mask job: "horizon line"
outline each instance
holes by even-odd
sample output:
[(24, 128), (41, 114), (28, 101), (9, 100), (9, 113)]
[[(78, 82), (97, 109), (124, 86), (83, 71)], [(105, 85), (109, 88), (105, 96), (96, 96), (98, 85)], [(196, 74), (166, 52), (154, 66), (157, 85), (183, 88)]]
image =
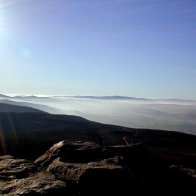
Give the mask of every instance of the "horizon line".
[(9, 97), (13, 98), (17, 96), (26, 97), (31, 97), (29, 96), (41, 98), (48, 97), (70, 97), (75, 98), (73, 97), (78, 98), (76, 97), (81, 98), (110, 98), (114, 97), (125, 98), (140, 99), (147, 100), (173, 100), (190, 101), (196, 101), (196, 99), (188, 99), (172, 98), (154, 98), (138, 97), (133, 96), (119, 95), (66, 95), (54, 94), (56, 95), (52, 94), (24, 94), (8, 93), (0, 93), (0, 95), (8, 96)]

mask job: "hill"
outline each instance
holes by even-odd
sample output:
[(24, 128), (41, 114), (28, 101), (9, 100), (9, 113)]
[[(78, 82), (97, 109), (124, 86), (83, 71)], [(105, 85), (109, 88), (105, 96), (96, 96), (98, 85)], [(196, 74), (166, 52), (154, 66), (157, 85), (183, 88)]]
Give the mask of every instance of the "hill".
[(44, 110), (44, 112), (53, 113), (57, 113), (57, 110), (55, 108), (48, 106), (40, 104), (30, 103), (32, 102), (19, 101), (15, 101), (8, 99), (0, 99), (0, 104), (2, 104), (2, 105), (1, 109), (2, 108), (4, 104), (11, 105), (8, 107), (12, 108), (11, 107), (13, 108), (13, 113), (14, 111), (14, 106), (18, 106), (27, 107), (32, 109), (36, 109), (43, 112)]
[(44, 113), (43, 111), (29, 107), (14, 105), (7, 104), (3, 103), (0, 103), (0, 112), (3, 113)]
[(4, 103), (25, 106), (32, 107), (49, 113), (56, 114), (66, 114), (80, 116), (90, 120), (103, 123), (123, 126), (132, 128), (157, 129), (169, 130), (173, 131), (182, 132), (190, 134), (196, 134), (196, 100), (163, 99), (147, 99), (134, 97), (116, 96), (42, 96), (27, 95), (19, 96), (13, 95), (11, 96), (0, 97), (0, 103)]
[[(79, 140), (88, 141), (103, 145), (120, 145), (127, 144), (131, 145), (138, 142), (147, 143), (154, 146), (155, 145), (161, 147), (168, 148), (173, 150), (190, 149), (190, 151), (196, 150), (196, 136), (180, 133), (160, 130), (140, 129), (136, 129), (99, 123), (87, 120), (81, 117), (68, 115), (54, 115), (30, 108), (26, 107), (5, 105), (0, 105), (10, 108), (13, 112), (0, 112), (1, 130), (1, 139), (0, 154), (2, 155), (7, 153), (29, 158), (34, 158), (45, 150), (54, 143), (60, 140), (68, 140), (72, 141)], [(31, 149), (32, 153), (28, 154)]]
[(100, 195), (104, 192), (108, 195), (113, 194), (124, 195), (128, 193), (136, 195), (143, 195), (147, 194), (154, 195), (164, 195), (185, 193), (189, 195), (194, 195), (196, 183), (196, 136), (182, 133), (159, 130), (139, 129), (135, 129), (118, 126), (103, 124), (87, 120), (78, 116), (62, 115), (54, 115), (31, 108), (4, 104), (0, 104), (1, 109), (0, 116), (0, 155), (7, 155), (5, 156), (0, 156), (0, 194), (7, 195), (66, 195), (70, 196), (95, 195)]

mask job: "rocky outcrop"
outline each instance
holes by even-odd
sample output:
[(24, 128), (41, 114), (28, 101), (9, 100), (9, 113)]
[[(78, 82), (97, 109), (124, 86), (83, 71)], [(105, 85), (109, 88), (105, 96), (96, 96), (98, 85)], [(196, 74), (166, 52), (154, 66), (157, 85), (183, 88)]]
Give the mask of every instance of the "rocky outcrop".
[(11, 156), (1, 156), (0, 159), (0, 179), (18, 179), (27, 177), (30, 173), (34, 173), (37, 171), (37, 167), (32, 163), (31, 162), (24, 159), (15, 159)]
[(49, 165), (55, 158), (59, 157), (65, 161), (63, 162), (82, 163), (86, 163), (99, 161), (104, 159), (107, 158), (114, 156), (114, 152), (110, 150), (107, 148), (102, 147), (94, 143), (90, 142), (84, 142), (80, 141), (72, 142), (66, 141), (62, 141), (58, 143), (53, 145), (46, 153), (38, 158), (35, 162), (36, 163), (44, 167), (45, 166)]
[[(81, 193), (79, 194), (88, 195), (92, 195), (101, 191), (107, 192), (115, 189), (122, 185), (129, 176), (129, 169), (123, 165), (123, 157), (120, 156), (115, 152), (108, 148), (100, 147), (100, 146), (90, 142), (82, 142), (80, 141), (76, 142), (72, 142), (62, 141), (52, 146), (44, 155), (43, 155), (34, 162), (51, 173), (56, 176), (56, 178), (67, 182), (71, 186), (76, 188), (74, 189)], [(112, 187), (110, 186), (112, 183)]]
[(23, 195), (44, 194), (50, 194), (55, 192), (56, 191), (60, 191), (65, 189), (65, 182), (55, 179), (54, 175), (48, 172), (42, 171), (40, 171), (38, 167), (32, 162), (28, 161), (24, 159), (13, 159), (15, 158), (9, 155), (10, 156), (1, 156), (0, 159), (0, 194), (7, 195)]
[(51, 195), (61, 193), (66, 193), (66, 183), (62, 181), (55, 179), (55, 177), (49, 173), (47, 172), (38, 172), (26, 178), (12, 180), (10, 181), (5, 181), (0, 183), (1, 194), (6, 195), (32, 195), (39, 195), (37, 194), (44, 195)]
[(0, 195), (66, 195), (71, 196), (114, 195), (137, 195), (146, 194), (157, 195), (157, 189), (160, 196), (162, 194), (180, 193), (185, 192), (189, 195), (194, 195), (195, 187), (195, 168), (189, 168), (176, 165), (167, 165), (162, 159), (167, 157), (164, 151), (164, 156), (158, 156), (155, 150), (140, 143), (134, 144), (130, 146), (112, 146), (104, 147), (91, 142), (75, 141), (77, 142), (61, 141), (51, 147), (48, 151), (33, 162), (22, 159), (16, 159), (9, 155), (0, 157)]

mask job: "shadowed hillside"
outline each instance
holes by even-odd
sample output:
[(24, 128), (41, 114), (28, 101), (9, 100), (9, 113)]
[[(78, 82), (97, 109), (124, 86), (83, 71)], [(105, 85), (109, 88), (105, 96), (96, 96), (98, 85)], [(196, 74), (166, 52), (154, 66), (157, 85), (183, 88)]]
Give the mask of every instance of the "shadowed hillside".
[(32, 107), (49, 113), (56, 114), (71, 115), (80, 116), (90, 120), (102, 123), (109, 124), (118, 125), (131, 128), (156, 129), (168, 130), (187, 133), (196, 135), (196, 100), (168, 99), (149, 99), (129, 97), (117, 96), (46, 96), (27, 96), (16, 96), (8, 97), (6, 96), (0, 97), (0, 103), (4, 103)]
[[(109, 195), (112, 194), (124, 195), (128, 193), (134, 193), (134, 195), (146, 194), (157, 195), (157, 190), (164, 194), (185, 193), (190, 195), (194, 195), (196, 163), (196, 136), (181, 133), (157, 130), (135, 129), (93, 122), (77, 116), (61, 115), (54, 115), (31, 108), (1, 104), (0, 121), (0, 130), (1, 138), (0, 155), (10, 154), (14, 156), (0, 156), (0, 194), (7, 195), (53, 195), (53, 194), (73, 196), (101, 195), (103, 192)], [(44, 152), (51, 146), (52, 146), (45, 154)]]
[(45, 151), (50, 146), (54, 143), (60, 140), (77, 140), (90, 141), (102, 145), (131, 145), (137, 143), (145, 143), (151, 146), (156, 146), (157, 151), (161, 148), (168, 149), (173, 151), (178, 150), (181, 152), (188, 151), (193, 152), (196, 148), (196, 137), (194, 136), (181, 133), (165, 131), (161, 131), (141, 129), (134, 129), (111, 125), (109, 125), (93, 122), (77, 116), (61, 115), (54, 115), (42, 112), (31, 108), (7, 105), (1, 105), (13, 112), (0, 112), (1, 138), (1, 143), (0, 152), (2, 155), (7, 153), (29, 158), (34, 158)]
[(29, 107), (14, 105), (7, 104), (3, 103), (0, 103), (0, 113), (44, 113), (43, 111)]

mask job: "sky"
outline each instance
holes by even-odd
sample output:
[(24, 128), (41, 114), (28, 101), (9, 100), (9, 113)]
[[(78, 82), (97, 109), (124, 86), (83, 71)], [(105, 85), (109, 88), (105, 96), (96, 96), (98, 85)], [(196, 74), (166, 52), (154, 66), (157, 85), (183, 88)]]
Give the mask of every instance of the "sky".
[(115, 95), (152, 98), (165, 98), (196, 99), (196, 0), (190, 0), (0, 0), (0, 93), (23, 94), (69, 95)]

